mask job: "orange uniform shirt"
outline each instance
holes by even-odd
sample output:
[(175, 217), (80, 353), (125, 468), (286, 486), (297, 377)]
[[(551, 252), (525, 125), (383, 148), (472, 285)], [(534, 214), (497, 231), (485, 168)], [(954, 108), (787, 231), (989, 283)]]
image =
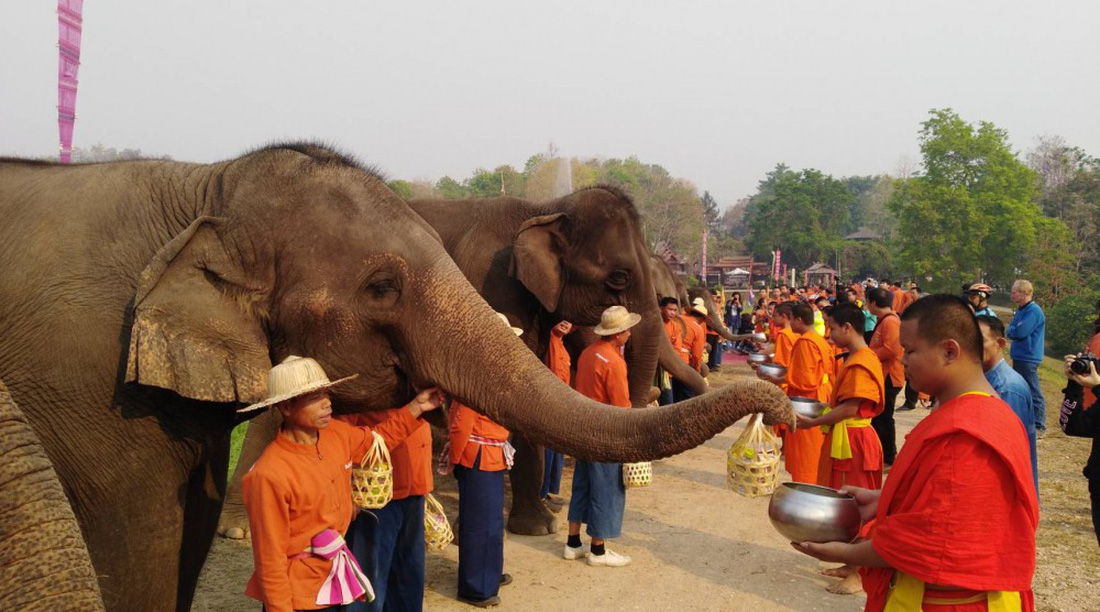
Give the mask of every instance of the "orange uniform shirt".
[[(434, 489), (431, 426), (425, 421), (421, 421), (419, 426), (401, 443), (390, 449), (393, 471), (393, 499), (398, 500), (417, 495), (426, 495)], [(375, 411), (345, 415), (337, 418), (353, 425), (377, 427), (400, 412), (407, 412), (404, 407), (383, 411)]]
[[(820, 457), (818, 484), (838, 489), (846, 484), (871, 489), (882, 488), (883, 455), (881, 443), (874, 429), (868, 426), (846, 428), (852, 455), (850, 459), (836, 459), (831, 456), (832, 433), (826, 433)], [(835, 407), (846, 401), (853, 399), (861, 400), (854, 419), (867, 419), (875, 417), (883, 411), (885, 403), (885, 384), (880, 362), (874, 352), (866, 347), (849, 354), (847, 358), (838, 364), (831, 405)]]
[(683, 317), (688, 331), (685, 336), (685, 345), (689, 350), (689, 363), (696, 371), (701, 370), (703, 352), (706, 344), (705, 333), (705, 322), (695, 316), (689, 315)]
[(883, 611), (895, 570), (924, 582), (980, 591), (1019, 591), (1024, 610), (1035, 609), (1031, 587), (1036, 561), (1035, 535), (1039, 520), (1038, 502), (1031, 474), (1030, 451), (1023, 426), (1004, 402), (988, 395), (964, 395), (946, 402), (927, 416), (910, 432), (884, 485), (870, 537), (875, 551), (892, 567), (859, 569), (868, 595), (866, 611)]
[[(278, 434), (242, 480), (243, 496), (251, 530), (254, 570), (244, 593), (264, 603), (268, 611), (281, 612), (315, 608), (317, 595), (331, 568), (331, 561), (314, 556), (297, 559), (290, 558), (303, 552), (316, 534), (330, 528), (344, 535), (352, 519), (351, 470), (353, 463), (359, 461), (373, 442), (371, 428), (353, 426), (335, 419), (320, 432), (316, 445), (297, 444)], [(391, 450), (424, 423), (403, 409), (375, 428)]]
[[(829, 374), (833, 368), (833, 352), (824, 339), (811, 328), (800, 336), (793, 346), (786, 381), (787, 385), (786, 392), (789, 397), (808, 397), (826, 402), (831, 399), (832, 383)], [(795, 482), (816, 483), (818, 479), (820, 454), (825, 437), (819, 428), (805, 428), (784, 434), (785, 467)]]
[(563, 343), (563, 338), (551, 332), (547, 355), (547, 364), (550, 370), (566, 384), (570, 384), (571, 374), (571, 358)]
[(576, 390), (587, 397), (602, 403), (625, 408), (631, 408), (627, 378), (627, 365), (619, 350), (606, 341), (601, 339), (586, 348), (579, 358), (576, 375)]
[(500, 471), (507, 468), (502, 447), (480, 444), (470, 441), (471, 435), (506, 443), (509, 436), (509, 431), (486, 416), (456, 401), (451, 401), (449, 435), (450, 447), (450, 459), (452, 463), (472, 469), (480, 451), (481, 456), (479, 471)]
[(900, 343), (900, 317), (894, 314), (880, 318), (868, 347), (877, 355), (882, 365), (884, 376), (892, 382), (894, 388), (899, 388), (903, 386), (905, 381), (904, 366), (902, 362), (904, 351)]
[(686, 326), (681, 317), (677, 316), (664, 323), (665, 330), (674, 349), (677, 354), (684, 363), (690, 363), (690, 349), (685, 346), (685, 342)]

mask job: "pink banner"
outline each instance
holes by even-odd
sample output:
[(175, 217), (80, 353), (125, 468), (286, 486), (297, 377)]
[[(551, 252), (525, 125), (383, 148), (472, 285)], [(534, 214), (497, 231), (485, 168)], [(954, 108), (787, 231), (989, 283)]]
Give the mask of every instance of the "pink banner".
[(58, 123), (60, 142), (60, 162), (65, 163), (71, 162), (73, 135), (76, 116), (75, 112), (82, 31), (82, 10), (83, 0), (58, 0), (59, 38), (58, 42), (59, 54), (58, 79)]

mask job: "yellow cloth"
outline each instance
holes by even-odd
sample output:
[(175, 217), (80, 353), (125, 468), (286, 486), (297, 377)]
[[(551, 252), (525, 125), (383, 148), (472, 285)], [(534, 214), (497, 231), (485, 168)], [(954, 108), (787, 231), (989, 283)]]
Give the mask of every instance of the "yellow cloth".
[[(920, 612), (925, 601), (925, 582), (899, 571), (895, 572), (883, 612)], [(1019, 592), (1009, 591), (987, 591), (984, 596), (987, 601), (987, 612), (1022, 612), (1022, 600)], [(952, 604), (975, 603), (969, 600), (936, 600), (933, 595), (927, 601), (931, 604)]]
[[(849, 418), (840, 421), (830, 426), (821, 426), (823, 433), (831, 433), (831, 441), (830, 456), (834, 459), (851, 459), (853, 455), (851, 449), (849, 437), (847, 432), (848, 428), (863, 428), (871, 426), (871, 418)], [(823, 414), (827, 414), (831, 412), (832, 408), (826, 408)]]

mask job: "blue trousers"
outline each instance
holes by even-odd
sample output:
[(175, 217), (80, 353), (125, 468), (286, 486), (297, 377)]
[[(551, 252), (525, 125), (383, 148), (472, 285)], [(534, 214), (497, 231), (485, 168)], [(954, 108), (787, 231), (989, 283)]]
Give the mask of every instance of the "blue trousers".
[(694, 392), (684, 383), (676, 379), (672, 379), (672, 388), (673, 398), (675, 402), (682, 402), (695, 396)]
[(540, 498), (546, 498), (551, 494), (559, 495), (564, 457), (562, 453), (546, 448), (544, 452), (544, 477), (540, 494)]
[(483, 600), (498, 594), (503, 570), (503, 546), (504, 528), (503, 513), (504, 491), (504, 471), (480, 471), (480, 452), (472, 469), (457, 465), (453, 467), (459, 488), (459, 535), (458, 596), (472, 600)]
[(602, 539), (616, 538), (620, 535), (625, 506), (625, 488), (622, 481), (622, 468), (620, 463), (592, 462), (577, 460), (574, 468), (572, 488), (567, 521), (587, 524), (586, 533), (592, 537)]
[(348, 612), (420, 612), (423, 608), (425, 570), (424, 496), (412, 496), (392, 501), (383, 508), (373, 511), (361, 511), (349, 527), (346, 539), (350, 549), (371, 582), (376, 594), (374, 602), (355, 602), (347, 606)]
[(1046, 432), (1046, 414), (1045, 399), (1042, 393), (1039, 376), (1037, 370), (1039, 364), (1035, 363), (1013, 360), (1012, 365), (1013, 369), (1021, 375), (1027, 383), (1030, 389), (1032, 397), (1032, 403), (1035, 419), (1035, 429), (1042, 432)]

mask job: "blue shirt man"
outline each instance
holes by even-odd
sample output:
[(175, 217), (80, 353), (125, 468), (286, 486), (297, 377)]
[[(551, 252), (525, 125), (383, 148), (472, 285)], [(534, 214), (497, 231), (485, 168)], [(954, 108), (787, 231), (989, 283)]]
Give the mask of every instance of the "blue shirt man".
[(1025, 280), (1018, 280), (1012, 285), (1011, 298), (1018, 308), (1005, 334), (1012, 343), (1010, 353), (1013, 369), (1023, 376), (1031, 391), (1035, 422), (1038, 437), (1042, 437), (1046, 430), (1046, 419), (1045, 400), (1042, 394), (1037, 369), (1043, 358), (1045, 335), (1045, 317), (1041, 308), (1032, 300), (1033, 294), (1032, 284)]
[(1008, 405), (1021, 421), (1027, 434), (1031, 459), (1033, 478), (1037, 495), (1039, 490), (1037, 470), (1036, 433), (1032, 399), (1029, 385), (1020, 374), (1012, 369), (1003, 358), (1003, 351), (1006, 344), (1003, 324), (997, 317), (979, 316), (978, 320), (983, 339), (983, 367), (987, 380), (1004, 402)]

